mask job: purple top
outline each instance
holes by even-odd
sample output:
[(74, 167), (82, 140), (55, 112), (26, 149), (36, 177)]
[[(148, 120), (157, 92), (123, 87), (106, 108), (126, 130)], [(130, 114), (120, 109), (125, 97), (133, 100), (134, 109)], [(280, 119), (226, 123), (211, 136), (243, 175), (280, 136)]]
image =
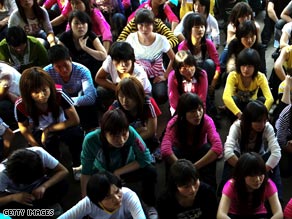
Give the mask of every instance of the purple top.
[[(200, 138), (198, 142), (197, 147), (201, 147), (208, 142), (211, 144), (211, 150), (214, 151), (219, 157), (222, 153), (223, 149), (221, 140), (219, 135), (216, 129), (215, 125), (213, 121), (206, 113), (202, 119), (204, 119), (204, 123), (201, 132)], [(177, 120), (177, 115), (176, 115), (168, 122), (164, 136), (161, 145), (161, 153), (163, 158), (165, 158), (173, 154), (174, 153), (172, 147), (181, 147), (177, 134), (177, 130), (175, 125), (174, 125)]]

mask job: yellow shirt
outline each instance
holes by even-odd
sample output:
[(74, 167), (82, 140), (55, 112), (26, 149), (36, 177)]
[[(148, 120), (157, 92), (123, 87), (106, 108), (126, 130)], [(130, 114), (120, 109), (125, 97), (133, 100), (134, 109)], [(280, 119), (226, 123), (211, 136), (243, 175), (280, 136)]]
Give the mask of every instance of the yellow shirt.
[[(180, 12), (180, 19), (182, 19), (187, 12), (192, 11), (193, 11), (193, 1), (189, 2), (187, 1), (189, 0), (183, 0), (181, 5)], [(214, 16), (214, 11), (213, 11), (215, 3), (215, 0), (210, 0), (210, 11), (209, 13)], [(185, 3), (183, 2), (186, 1)]]
[(268, 81), (266, 77), (263, 73), (258, 72), (257, 76), (253, 79), (248, 88), (244, 86), (242, 81), (241, 74), (239, 74), (235, 71), (229, 73), (223, 94), (223, 101), (227, 108), (235, 115), (242, 111), (237, 107), (232, 97), (235, 96), (242, 100), (247, 102), (251, 100), (256, 100), (257, 98), (258, 89), (261, 88), (263, 94), (265, 98), (265, 103), (264, 103), (268, 110), (270, 109), (272, 105), (274, 100), (269, 87), (268, 85)]

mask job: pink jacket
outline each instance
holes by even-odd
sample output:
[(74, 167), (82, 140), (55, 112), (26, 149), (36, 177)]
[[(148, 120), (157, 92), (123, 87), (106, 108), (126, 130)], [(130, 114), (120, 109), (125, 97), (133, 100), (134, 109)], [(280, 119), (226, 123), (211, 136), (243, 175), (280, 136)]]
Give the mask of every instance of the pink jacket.
[[(210, 39), (206, 39), (206, 43), (207, 51), (208, 56), (213, 60), (216, 66), (216, 71), (220, 73), (220, 67), (219, 56), (216, 48), (214, 44)], [(185, 40), (181, 42), (178, 47), (178, 51), (182, 50), (186, 50), (187, 52), (189, 49), (186, 40)]]
[[(203, 120), (204, 118), (204, 124), (201, 131), (202, 135), (200, 137), (199, 142), (197, 147), (200, 147), (207, 143), (207, 140), (211, 145), (211, 150), (214, 151), (219, 157), (222, 153), (223, 149), (221, 140), (219, 135), (216, 129), (215, 125), (213, 121), (209, 116), (205, 114)], [(173, 154), (173, 150), (172, 147), (177, 147), (179, 148), (181, 146), (178, 139), (177, 134), (176, 126), (174, 125), (177, 120), (177, 115), (176, 115), (168, 122), (164, 136), (161, 145), (161, 153), (163, 158), (165, 158)]]
[[(168, 77), (168, 91), (169, 103), (173, 110), (176, 110), (178, 101), (180, 96), (178, 89), (178, 83), (175, 74), (175, 70), (171, 71)], [(198, 84), (197, 82), (195, 85), (195, 93), (200, 97), (204, 104), (204, 109), (206, 109), (206, 100), (208, 88), (208, 79), (207, 74), (203, 69), (202, 74), (202, 75), (199, 80), (200, 80)]]

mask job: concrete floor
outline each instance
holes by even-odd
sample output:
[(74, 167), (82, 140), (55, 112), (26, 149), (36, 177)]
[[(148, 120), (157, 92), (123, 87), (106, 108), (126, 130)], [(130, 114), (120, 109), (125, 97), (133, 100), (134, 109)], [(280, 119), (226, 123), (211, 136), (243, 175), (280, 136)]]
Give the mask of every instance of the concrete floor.
[[(70, 208), (80, 200), (80, 183), (73, 180), (72, 172), (69, 178), (70, 183), (68, 193), (62, 202), (63, 209), (65, 210)], [(160, 136), (170, 118), (169, 107), (168, 103), (160, 106), (162, 114), (158, 119), (158, 136)], [(163, 162), (155, 164), (157, 168), (158, 172), (157, 194), (159, 194), (165, 186), (165, 176), (164, 163)], [(229, 130), (230, 125), (225, 115), (221, 114), (222, 118), (220, 121), (220, 126), (218, 130), (220, 134), (222, 142), (224, 143)], [(284, 195), (284, 204), (292, 197), (292, 177), (287, 179), (283, 179)], [(272, 60), (271, 55), (275, 49), (272, 44), (274, 42), (270, 42), (266, 51), (266, 59), (268, 74), (269, 78), (272, 69), (274, 61)], [(215, 101), (217, 106), (222, 105), (222, 97), (223, 87), (216, 90), (215, 97)], [(25, 145), (25, 141), (19, 133), (17, 133), (13, 146), (17, 147), (22, 147)], [(217, 184), (220, 180), (221, 172), (222, 172), (223, 160), (219, 160), (217, 167)], [(256, 19), (260, 24), (263, 29), (263, 23), (264, 11), (258, 15)], [(69, 168), (70, 159), (68, 160), (66, 156), (60, 161), (65, 164)], [(221, 42), (225, 42), (223, 33), (221, 37)], [(222, 51), (223, 46), (222, 45), (218, 51)], [(68, 154), (64, 148), (64, 154)]]

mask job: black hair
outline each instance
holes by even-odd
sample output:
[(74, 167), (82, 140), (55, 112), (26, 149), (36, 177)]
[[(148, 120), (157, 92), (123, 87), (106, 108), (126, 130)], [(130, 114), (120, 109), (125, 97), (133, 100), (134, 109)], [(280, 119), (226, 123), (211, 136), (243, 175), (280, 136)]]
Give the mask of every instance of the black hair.
[(154, 22), (155, 17), (152, 11), (148, 9), (144, 8), (139, 9), (136, 13), (135, 17), (135, 21), (136, 25), (140, 24), (145, 23), (153, 24)]
[(48, 50), (48, 56), (49, 62), (53, 64), (59, 61), (64, 60), (70, 60), (71, 58), (68, 48), (62, 45), (58, 45), (60, 44), (56, 45), (55, 45)]
[(101, 202), (108, 195), (109, 195), (112, 184), (113, 185), (117, 186), (118, 188), (122, 188), (122, 184), (120, 179), (118, 177), (111, 173), (106, 171), (101, 171), (91, 176), (87, 184), (86, 191), (87, 191), (87, 195), (91, 202), (92, 202), (96, 205), (99, 206), (99, 202)]
[(206, 19), (202, 14), (193, 12), (187, 15), (183, 23), (183, 34), (185, 37), (188, 47), (192, 54), (193, 54), (195, 48), (192, 42), (192, 28), (195, 26), (205, 25), (205, 31), (204, 35), (201, 40), (201, 44), (202, 58), (204, 60), (206, 56), (207, 47), (206, 44), (206, 34), (207, 24)]
[[(84, 3), (85, 7), (85, 11), (90, 17), (92, 12), (91, 1), (90, 0), (80, 0)], [(70, 3), (72, 3), (72, 0), (69, 0)]]
[(184, 93), (182, 80), (183, 82), (183, 77), (180, 73), (180, 68), (185, 65), (191, 66), (195, 66), (196, 69), (193, 77), (200, 83), (200, 78), (202, 75), (202, 69), (199, 67), (198, 66), (195, 58), (189, 51), (181, 50), (176, 53), (173, 65), (174, 71), (175, 69), (175, 74), (178, 84), (178, 91), (180, 95)]
[[(126, 115), (130, 123), (138, 119), (143, 123), (148, 119), (148, 115), (145, 111), (144, 106), (146, 96), (145, 93), (143, 86), (139, 80), (135, 77), (134, 76), (130, 76), (123, 79), (118, 83), (116, 90), (116, 98), (120, 106), (120, 107)], [(135, 110), (136, 114), (134, 118), (128, 110), (125, 110), (119, 100), (119, 94), (122, 93), (125, 97), (133, 100), (136, 104)]]
[(195, 4), (196, 1), (200, 1), (198, 2), (203, 6), (205, 6), (205, 10), (204, 14), (206, 17), (206, 19), (209, 15), (210, 9), (210, 0), (193, 0), (193, 4)]
[[(246, 212), (247, 203), (251, 203), (251, 204), (254, 209), (258, 207), (262, 203), (264, 202), (264, 196), (266, 184), (268, 179), (265, 162), (259, 154), (254, 152), (248, 152), (240, 156), (236, 164), (233, 172), (234, 186), (240, 204), (239, 213), (241, 215), (245, 215), (249, 213)], [(250, 198), (250, 192), (248, 192), (245, 180), (245, 177), (250, 176), (259, 176), (264, 174), (264, 180), (261, 186), (257, 189), (252, 192), (251, 201)]]
[(8, 159), (6, 163), (6, 169), (8, 177), (16, 184), (26, 184), (26, 185), (30, 184), (39, 179), (43, 177), (45, 173), (42, 161), (39, 155), (35, 152), (31, 150), (27, 149), (19, 149), (15, 151), (8, 157)]
[(47, 85), (50, 89), (50, 96), (48, 100), (48, 105), (52, 113), (52, 115), (56, 123), (59, 119), (60, 111), (60, 97), (58, 97), (54, 81), (50, 75), (40, 67), (32, 67), (23, 71), (21, 75), (19, 83), (19, 87), (21, 95), (21, 97), (29, 116), (32, 118), (34, 126), (39, 126), (39, 110), (36, 105), (34, 100), (31, 95), (33, 92), (37, 91)]
[[(187, 130), (188, 126), (187, 125), (188, 123), (186, 119), (186, 113), (199, 108), (200, 107), (205, 108), (202, 101), (198, 95), (193, 93), (185, 93), (180, 96), (175, 114), (177, 114), (177, 120), (175, 124), (177, 132), (177, 135), (180, 143), (183, 147), (187, 146)], [(199, 125), (195, 128), (198, 130), (194, 133), (196, 133), (193, 137), (194, 141), (194, 145), (198, 144), (200, 138), (198, 137), (202, 134), (201, 133), (204, 122), (204, 114), (203, 112), (202, 118)]]
[[(45, 20), (45, 16), (44, 12), (45, 13), (40, 6), (37, 1), (38, 0), (33, 0), (33, 4), (32, 9), (35, 16), (39, 21), (41, 21)], [(16, 0), (16, 4), (18, 8), (19, 13), (21, 17), (26, 24), (28, 24), (28, 22), (27, 18), (25, 14), (24, 8), (22, 7), (20, 1), (22, 0)]]
[(239, 21), (237, 20), (241, 17), (249, 15), (251, 16), (251, 20), (254, 20), (253, 11), (249, 4), (245, 2), (238, 2), (232, 9), (229, 18), (229, 23), (231, 23), (237, 28), (239, 25)]
[[(124, 112), (120, 109), (116, 109), (112, 110), (109, 110), (103, 115), (100, 123), (100, 127), (101, 131), (100, 136), (102, 144), (102, 148), (104, 153), (105, 159), (105, 165), (107, 166), (107, 170), (110, 164), (110, 158), (109, 154), (110, 146), (107, 140), (106, 139), (106, 133), (110, 133), (112, 135), (117, 135), (124, 134), (122, 133), (129, 130), (129, 123), (127, 118)], [(122, 156), (122, 163), (125, 164), (128, 156), (130, 146), (125, 144), (124, 146), (120, 148)]]
[(77, 18), (82, 24), (87, 23), (88, 27), (88, 29), (86, 35), (87, 35), (91, 32), (92, 28), (92, 24), (90, 16), (85, 12), (77, 10), (75, 10), (71, 12), (69, 16), (69, 19), (68, 19), (71, 30), (72, 31), (71, 23), (74, 18)]
[(254, 49), (250, 48), (244, 48), (238, 55), (236, 61), (236, 70), (238, 74), (242, 74), (241, 73), (240, 67), (246, 65), (250, 65), (254, 66), (254, 71), (252, 77), (253, 79), (257, 76), (261, 63), (260, 57), (258, 52)]
[(188, 185), (191, 181), (196, 182), (199, 178), (199, 174), (195, 167), (194, 166), (191, 161), (184, 159), (180, 159), (171, 165), (169, 173), (169, 177), (167, 185), (167, 190), (170, 194), (174, 194), (177, 190), (177, 186), (181, 186)]
[(112, 60), (114, 60), (118, 62), (124, 60), (122, 61), (126, 61), (131, 60), (133, 63), (134, 65), (135, 60), (135, 56), (133, 47), (128, 43), (126, 42), (121, 42), (115, 41), (110, 48), (109, 53), (110, 56)]
[[(250, 138), (250, 134), (252, 130), (252, 122), (258, 122), (263, 120), (264, 119), (268, 119), (268, 111), (266, 107), (261, 101), (257, 100), (249, 102), (243, 111), (243, 112), (240, 125), (241, 130), (241, 134), (240, 145), (241, 152), (247, 152), (251, 150), (248, 147), (249, 140)], [(259, 153), (262, 143), (262, 139), (263, 131), (257, 134), (255, 146), (256, 147), (252, 150)]]
[(9, 27), (6, 36), (6, 40), (9, 46), (17, 47), (23, 44), (27, 43), (27, 36), (25, 32), (21, 27), (17, 26), (11, 26), (13, 27)]

